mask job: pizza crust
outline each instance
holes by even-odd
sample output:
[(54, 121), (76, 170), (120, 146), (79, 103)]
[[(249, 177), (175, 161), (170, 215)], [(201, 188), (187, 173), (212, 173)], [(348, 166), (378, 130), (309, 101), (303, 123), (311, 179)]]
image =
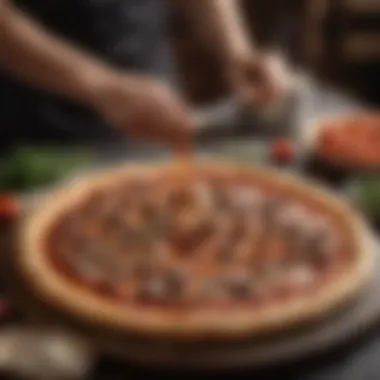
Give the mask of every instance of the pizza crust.
[(89, 190), (95, 186), (105, 186), (127, 176), (153, 175), (159, 170), (179, 170), (172, 164), (152, 166), (147, 165), (125, 166), (103, 174), (99, 174), (82, 180), (52, 195), (39, 209), (25, 220), (20, 231), (20, 243), (17, 266), (24, 279), (37, 295), (56, 309), (99, 327), (111, 328), (121, 333), (136, 334), (146, 337), (161, 337), (187, 341), (192, 340), (225, 339), (249, 337), (288, 329), (326, 316), (363, 290), (372, 277), (374, 242), (362, 219), (339, 199), (322, 190), (318, 190), (311, 184), (259, 168), (244, 169), (239, 166), (203, 162), (201, 165), (215, 171), (244, 171), (260, 179), (270, 180), (275, 186), (285, 186), (297, 195), (326, 204), (334, 213), (345, 218), (355, 254), (355, 259), (349, 269), (337, 274), (336, 279), (321, 286), (313, 295), (291, 299), (285, 302), (276, 303), (262, 308), (231, 308), (222, 313), (217, 309), (210, 308), (179, 311), (142, 307), (135, 305), (121, 305), (116, 301), (107, 300), (80, 288), (63, 276), (60, 276), (47, 260), (43, 245), (46, 230), (65, 208), (77, 201), (85, 198)]

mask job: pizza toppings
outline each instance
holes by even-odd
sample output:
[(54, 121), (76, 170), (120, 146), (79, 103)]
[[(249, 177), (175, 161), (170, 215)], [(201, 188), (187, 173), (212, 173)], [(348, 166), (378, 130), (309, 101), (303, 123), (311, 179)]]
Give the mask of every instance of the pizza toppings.
[(249, 276), (245, 274), (236, 274), (227, 278), (225, 283), (227, 292), (229, 296), (233, 299), (241, 300), (244, 299), (248, 299), (252, 297), (253, 288), (251, 284), (251, 280)]
[(295, 266), (289, 270), (286, 274), (285, 280), (289, 283), (287, 285), (292, 289), (306, 289), (313, 284), (315, 275), (312, 268), (304, 264), (302, 264)]
[(84, 256), (79, 256), (74, 257), (70, 257), (70, 262), (72, 266), (74, 273), (87, 282), (94, 283), (100, 283), (104, 278), (104, 273), (100, 265), (94, 260), (92, 260)]
[(140, 288), (138, 292), (138, 299), (142, 301), (155, 301), (153, 302), (162, 301), (169, 301), (178, 299), (181, 295), (182, 289), (182, 284), (179, 280), (179, 278), (174, 275), (167, 275), (166, 276), (150, 278), (142, 283)]
[(331, 223), (303, 202), (273, 194), (256, 184), (240, 181), (214, 181), (210, 178), (201, 180), (188, 187), (179, 186), (175, 181), (158, 182), (150, 186), (146, 183), (130, 184), (126, 181), (107, 189), (99, 190), (80, 207), (68, 211), (52, 230), (51, 238), (56, 248), (54, 253), (69, 275), (89, 287), (108, 289), (108, 293), (121, 300), (147, 305), (163, 304), (170, 305), (189, 303), (217, 304), (234, 301), (253, 304), (287, 292), (300, 293), (319, 281), (324, 271), (341, 253), (341, 237)]

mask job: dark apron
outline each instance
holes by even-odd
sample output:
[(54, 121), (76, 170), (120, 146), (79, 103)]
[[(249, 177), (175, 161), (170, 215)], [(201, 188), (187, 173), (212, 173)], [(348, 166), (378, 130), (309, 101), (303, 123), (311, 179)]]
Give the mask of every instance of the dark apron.
[[(167, 37), (165, 28), (167, 15), (166, 0), (14, 0), (18, 5), (54, 33), (82, 47), (86, 51), (120, 68), (163, 77), (169, 79), (173, 74)], [(93, 112), (80, 105), (72, 103), (59, 97), (47, 94), (18, 82), (6, 74), (0, 72), (0, 138), (3, 145), (24, 142), (35, 142), (39, 143), (54, 142), (65, 143), (106, 140), (120, 138), (114, 130), (102, 122)]]

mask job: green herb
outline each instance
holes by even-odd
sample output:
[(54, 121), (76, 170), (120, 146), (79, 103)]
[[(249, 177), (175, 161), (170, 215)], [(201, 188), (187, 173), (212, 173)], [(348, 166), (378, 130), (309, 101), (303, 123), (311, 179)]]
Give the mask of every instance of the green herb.
[(373, 213), (380, 213), (380, 178), (378, 179), (366, 179), (362, 181), (356, 185), (355, 196), (354, 194), (355, 199), (362, 208), (366, 211)]
[(78, 151), (64, 151), (47, 148), (18, 148), (0, 161), (0, 191), (15, 191), (20, 192), (52, 184), (66, 176), (75, 169), (83, 166), (88, 161), (89, 156), (86, 152)]

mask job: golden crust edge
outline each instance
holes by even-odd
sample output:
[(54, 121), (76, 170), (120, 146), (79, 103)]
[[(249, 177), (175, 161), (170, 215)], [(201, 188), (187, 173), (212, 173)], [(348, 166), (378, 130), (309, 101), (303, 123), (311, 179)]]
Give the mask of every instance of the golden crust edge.
[[(323, 287), (312, 297), (295, 299), (285, 304), (281, 303), (258, 311), (239, 309), (223, 314), (218, 310), (193, 313), (190, 317), (180, 316), (173, 320), (173, 316), (147, 308), (145, 313), (141, 309), (133, 307), (128, 308), (108, 302), (79, 289), (52, 270), (38, 246), (38, 242), (42, 231), (38, 229), (53, 217), (54, 212), (61, 209), (79, 194), (85, 195), (91, 185), (98, 184), (108, 184), (110, 180), (117, 178), (121, 175), (125, 178), (132, 175), (173, 166), (161, 165), (150, 166), (145, 164), (135, 166), (127, 165), (101, 175), (97, 173), (89, 179), (82, 179), (80, 183), (69, 189), (65, 188), (53, 194), (40, 211), (30, 217), (24, 224), (21, 234), (19, 254), (17, 258), (20, 271), (36, 293), (55, 308), (82, 320), (103, 327), (108, 327), (124, 333), (137, 333), (146, 337), (153, 336), (173, 337), (182, 340), (211, 338), (215, 339), (234, 338), (271, 333), (315, 320), (327, 315), (361, 291), (371, 279), (373, 274), (374, 243), (364, 221), (353, 211), (336, 197), (322, 190), (313, 188), (305, 181), (296, 180), (285, 175), (259, 168), (247, 168), (260, 176), (264, 176), (277, 184), (285, 183), (302, 191), (309, 197), (316, 197), (333, 208), (338, 209), (349, 218), (356, 236), (355, 240), (358, 244), (356, 261), (351, 271), (339, 276), (333, 286)], [(213, 163), (206, 166), (220, 170), (221, 163)], [(241, 166), (227, 164), (229, 170), (236, 168), (241, 171)]]

